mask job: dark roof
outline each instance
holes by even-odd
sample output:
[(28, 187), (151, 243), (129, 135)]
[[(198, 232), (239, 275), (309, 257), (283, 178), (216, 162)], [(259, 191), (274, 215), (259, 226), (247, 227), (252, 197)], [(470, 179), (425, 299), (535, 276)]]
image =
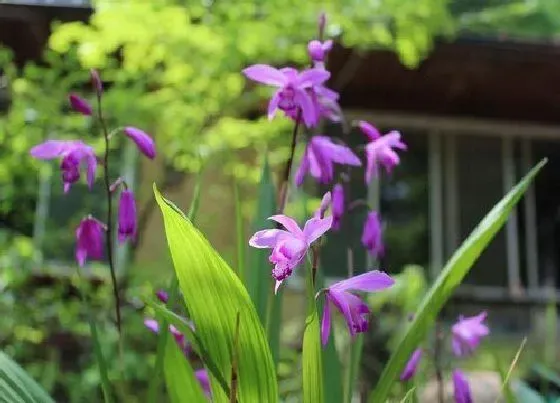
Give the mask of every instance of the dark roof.
[[(344, 82), (341, 96), (342, 106), (360, 109), (397, 110), (414, 113), (467, 117), (471, 116), (493, 119), (522, 120), (543, 123), (560, 123), (560, 48), (552, 44), (501, 41), (474, 40), (470, 39), (447, 43), (438, 43), (428, 58), (415, 69), (406, 69), (399, 61), (397, 55), (388, 51), (375, 51), (359, 56), (351, 50), (337, 47), (333, 50), (329, 62), (329, 67), (333, 73), (333, 83)], [(351, 72), (349, 80), (341, 79), (342, 71)], [(357, 68), (349, 68), (353, 63)]]

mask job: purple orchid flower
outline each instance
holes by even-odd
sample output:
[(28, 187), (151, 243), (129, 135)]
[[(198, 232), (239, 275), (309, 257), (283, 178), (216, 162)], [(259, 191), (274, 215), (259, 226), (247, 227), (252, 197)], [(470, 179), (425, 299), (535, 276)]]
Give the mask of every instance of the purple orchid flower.
[(249, 241), (249, 245), (256, 248), (271, 248), (272, 250), (268, 260), (275, 265), (271, 275), (276, 279), (275, 290), (275, 294), (284, 280), (291, 275), (295, 267), (299, 265), (304, 258), (312, 243), (318, 239), (327, 231), (331, 228), (332, 222), (332, 216), (321, 218), (314, 217), (306, 222), (303, 231), (298, 225), (295, 220), (285, 215), (273, 215), (270, 219), (282, 225), (286, 229), (269, 229), (256, 232)]
[(96, 219), (90, 216), (83, 219), (80, 223), (76, 231), (76, 238), (77, 240), (75, 254), (76, 259), (80, 267), (83, 267), (87, 259), (103, 259), (103, 234), (105, 231), (105, 225)]
[(305, 152), (300, 165), (296, 173), (295, 180), (297, 186), (301, 186), (305, 176), (308, 172), (321, 183), (325, 184), (331, 182), (334, 177), (334, 163), (356, 166), (361, 166), (361, 161), (349, 148), (343, 145), (334, 144), (330, 138), (325, 136), (313, 136), (307, 145)]
[(342, 184), (337, 184), (333, 187), (332, 196), (332, 209), (333, 221), (332, 230), (339, 230), (342, 217), (344, 215), (345, 209), (344, 193), (344, 189)]
[(167, 303), (169, 299), (168, 293), (166, 291), (162, 290), (158, 290), (155, 294), (158, 299), (159, 300), (164, 303)]
[(454, 388), (454, 397), (456, 403), (473, 403), (473, 401), (468, 381), (464, 373), (460, 369), (455, 369), (452, 373), (452, 377)]
[(384, 255), (385, 249), (382, 238), (382, 228), (380, 219), (379, 215), (376, 211), (372, 211), (368, 213), (364, 226), (361, 241), (364, 246), (373, 257), (380, 257)]
[(130, 190), (126, 189), (121, 192), (119, 204), (118, 221), (118, 239), (121, 244), (128, 238), (134, 240), (136, 236), (137, 228), (136, 208), (136, 204), (133, 192)]
[(91, 116), (92, 114), (92, 108), (91, 106), (86, 100), (75, 94), (70, 94), (69, 97), (69, 101), (72, 108), (73, 109), (78, 112), (86, 116)]
[(483, 323), (487, 316), (487, 312), (481, 312), (480, 314), (470, 317), (465, 317), (461, 316), (457, 322), (452, 327), (452, 350), (456, 356), (462, 356), (470, 354), (478, 347), (483, 337), (488, 335), (490, 332), (488, 326)]
[(211, 399), (211, 390), (209, 377), (208, 373), (206, 369), (203, 368), (195, 371), (195, 376), (199, 383), (203, 391), (207, 398)]
[(156, 150), (154, 141), (151, 136), (146, 133), (140, 129), (134, 127), (128, 126), (123, 129), (125, 135), (131, 139), (137, 146), (140, 151), (146, 156), (151, 159), (154, 159), (156, 155)]
[(321, 67), (328, 53), (332, 48), (333, 44), (333, 40), (328, 40), (324, 42), (321, 42), (317, 40), (313, 40), (308, 43), (308, 53), (312, 61), (316, 63), (321, 63), (321, 65), (315, 67)]
[(390, 173), (394, 167), (400, 163), (400, 159), (397, 153), (394, 149), (403, 150), (407, 149), (406, 144), (401, 141), (401, 134), (397, 131), (393, 130), (381, 137), (380, 133), (375, 127), (364, 121), (360, 121), (359, 126), (361, 130), (368, 138), (369, 142), (366, 146), (366, 153), (367, 163), (365, 179), (366, 183), (370, 182), (373, 176), (378, 176), (378, 165), (384, 166), (387, 173)]
[(325, 193), (321, 201), (320, 206), (315, 212), (314, 214), (314, 218), (324, 218), (325, 213), (328, 209), (331, 204), (332, 201), (331, 192), (326, 192), (328, 193)]
[(46, 160), (58, 158), (62, 157), (60, 165), (64, 187), (64, 193), (68, 192), (72, 184), (78, 181), (80, 177), (80, 168), (84, 163), (87, 167), (87, 182), (90, 190), (95, 180), (95, 175), (97, 167), (97, 160), (93, 148), (78, 140), (67, 141), (61, 140), (48, 140), (30, 149), (30, 153), (34, 158)]
[(298, 116), (300, 112), (304, 122), (307, 127), (313, 127), (319, 122), (319, 113), (308, 90), (320, 86), (329, 79), (330, 75), (328, 71), (321, 69), (309, 69), (299, 72), (292, 68), (277, 69), (265, 64), (256, 64), (242, 70), (246, 77), (257, 82), (273, 86), (278, 88), (269, 103), (268, 110), (268, 115), (269, 119), (273, 118), (277, 110), (280, 109), (290, 116)]
[[(181, 350), (185, 354), (188, 358), (192, 352), (192, 347), (182, 332), (177, 329), (174, 325), (169, 325), (168, 328), (174, 339)], [(159, 323), (154, 319), (149, 318), (144, 320), (144, 326), (154, 333), (158, 334), (160, 330)], [(194, 327), (191, 322), (189, 325), (192, 329)]]
[(350, 291), (376, 292), (390, 287), (394, 284), (394, 280), (390, 276), (383, 272), (375, 270), (336, 283), (318, 293), (319, 294), (324, 293), (326, 298), (324, 306), (321, 328), (321, 340), (323, 345), (327, 344), (329, 338), (331, 327), (331, 323), (330, 302), (341, 312), (347, 323), (350, 334), (353, 338), (358, 333), (366, 332), (368, 328), (368, 316), (370, 312), (368, 306), (357, 296)]
[(91, 68), (90, 73), (91, 81), (94, 89), (95, 89), (97, 96), (101, 97), (103, 90), (103, 85), (99, 74), (97, 70)]
[(400, 376), (400, 381), (407, 381), (413, 378), (418, 368), (418, 365), (421, 359), (423, 353), (421, 348), (419, 348), (414, 351)]

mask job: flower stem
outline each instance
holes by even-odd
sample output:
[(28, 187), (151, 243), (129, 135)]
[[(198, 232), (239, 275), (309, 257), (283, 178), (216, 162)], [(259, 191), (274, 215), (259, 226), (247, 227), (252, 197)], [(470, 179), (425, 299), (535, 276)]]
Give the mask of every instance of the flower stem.
[(107, 223), (106, 246), (115, 303), (115, 307), (117, 327), (120, 338), (122, 335), (122, 323), (120, 307), (120, 298), (113, 256), (113, 232), (112, 209), (112, 196), (110, 179), (109, 174), (109, 146), (110, 134), (107, 129), (107, 125), (103, 116), (101, 101), (101, 94), (98, 93), (97, 98), (97, 105), (98, 119), (102, 127), (105, 141), (104, 158), (104, 179), (107, 201)]
[(297, 116), (295, 122), (294, 128), (292, 134), (292, 139), (290, 151), (289, 158), (286, 163), (282, 179), (279, 195), (278, 210), (278, 214), (283, 214), (286, 205), (288, 188), (289, 186), (289, 180), (294, 157), (297, 137), (299, 127), (302, 114), (301, 109), (298, 109)]

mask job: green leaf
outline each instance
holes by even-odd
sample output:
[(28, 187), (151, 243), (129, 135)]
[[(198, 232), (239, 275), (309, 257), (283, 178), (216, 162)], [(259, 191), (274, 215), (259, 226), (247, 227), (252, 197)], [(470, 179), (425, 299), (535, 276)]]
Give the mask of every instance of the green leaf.
[(508, 376), (508, 372), (504, 366), (502, 361), (497, 353), (494, 353), (494, 359), (497, 371), (500, 375), (502, 386), (503, 393), (506, 403), (516, 403), (515, 397), (512, 392)]
[[(160, 383), (160, 376), (163, 369), (164, 357), (166, 353), (166, 332), (160, 332), (158, 336), (155, 367), (150, 382), (148, 392), (148, 402), (156, 403), (158, 400), (158, 390)], [(202, 169), (197, 175), (190, 207), (189, 206), (188, 218), (194, 223), (196, 215), (198, 210), (201, 191)], [(173, 273), (169, 288), (169, 298), (168, 303), (175, 301), (178, 295), (179, 287), (177, 276)], [(168, 323), (163, 319), (158, 316), (158, 320), (160, 329), (165, 329), (168, 327)]]
[(546, 403), (546, 399), (536, 391), (533, 389), (526, 383), (522, 381), (517, 381), (514, 388), (515, 395), (517, 399), (517, 402), (522, 403)]
[(245, 257), (246, 241), (244, 233), (243, 220), (241, 208), (241, 202), (239, 194), (239, 187), (237, 183), (238, 182), (234, 182), (234, 196), (235, 214), (236, 230), (237, 252), (237, 272), (240, 279), (244, 282), (246, 281), (245, 276)]
[[(180, 211), (161, 196), (154, 185), (155, 197), (162, 212), (167, 239), (176, 272), (184, 299), (201, 344), (215, 363), (222, 374), (230, 373), (232, 357), (236, 315), (240, 313), (239, 350), (239, 401), (256, 401), (276, 402), (278, 398), (276, 375), (270, 350), (256, 310), (246, 290), (238, 277), (202, 235)], [(214, 402), (227, 401), (227, 396), (211, 374), (212, 393)]]
[(5, 399), (0, 401), (23, 403), (55, 403), (42, 388), (39, 384), (32, 379), (23, 369), (4, 353), (0, 351), (0, 398)]
[(83, 300), (87, 310), (88, 320), (90, 328), (90, 332), (93, 340), (94, 352), (99, 370), (101, 381), (101, 386), (104, 398), (105, 403), (109, 403), (113, 401), (111, 393), (111, 385), (108, 376), (108, 370), (106, 361), (102, 351), (101, 344), (99, 340), (99, 335), (88, 304), (85, 300)]
[(363, 334), (358, 334), (351, 344), (350, 349), (349, 361), (346, 370), (346, 376), (344, 388), (344, 402), (351, 403), (355, 384), (358, 376), (361, 360), (363, 348), (364, 339)]
[(327, 344), (323, 349), (323, 369), (324, 389), (325, 403), (338, 403), (343, 402), (342, 373), (342, 368), (335, 344), (335, 332), (333, 331), (330, 336)]
[(303, 341), (302, 361), (303, 381), (303, 402), (312, 403), (324, 403), (323, 377), (322, 358), (319, 318), (316, 305), (314, 289), (311, 278), (311, 271), (307, 269), (307, 290), (308, 312), (306, 320)]
[(420, 304), (412, 322), (402, 337), (385, 368), (375, 389), (370, 397), (369, 402), (385, 402), (395, 381), (407, 362), (408, 358), (433, 326), (438, 314), (455, 289), (461, 282), (482, 252), (506, 222), (510, 213), (522, 196), (540, 169), (547, 163), (545, 159), (538, 164), (491, 210), (452, 256)]
[(170, 399), (172, 403), (195, 402), (207, 403), (207, 399), (204, 394), (192, 368), (190, 363), (173, 339), (172, 335), (168, 332), (161, 332), (167, 335), (167, 340), (165, 348), (165, 361), (164, 370), (167, 388), (169, 393)]

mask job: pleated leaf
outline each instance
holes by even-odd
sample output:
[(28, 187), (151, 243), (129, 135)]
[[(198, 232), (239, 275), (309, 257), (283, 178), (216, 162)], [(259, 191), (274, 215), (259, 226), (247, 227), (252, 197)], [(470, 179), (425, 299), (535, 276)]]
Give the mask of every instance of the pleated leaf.
[(303, 341), (302, 360), (303, 382), (303, 403), (324, 403), (323, 376), (322, 356), (320, 336), (320, 325), (314, 289), (310, 277), (310, 270), (307, 270), (307, 292), (308, 312), (306, 320)]
[(55, 403), (39, 384), (34, 380), (16, 363), (12, 359), (2, 352), (0, 352), (0, 401), (14, 403)]
[(453, 292), (461, 283), (479, 256), (506, 222), (510, 213), (525, 192), (536, 175), (545, 164), (547, 160), (543, 160), (532, 169), (484, 218), (450, 259), (420, 304), (410, 325), (397, 346), (384, 370), (376, 387), (369, 400), (372, 403), (382, 402), (386, 401), (393, 385), (406, 363), (408, 358), (433, 327), (436, 317)]
[[(162, 212), (167, 239), (180, 287), (191, 319), (194, 323), (197, 335), (202, 345), (216, 364), (221, 374), (230, 374), (234, 340), (236, 315), (240, 314), (238, 378), (239, 382), (238, 397), (240, 402), (276, 402), (278, 398), (276, 375), (272, 357), (264, 331), (255, 308), (246, 289), (233, 271), (178, 208), (163, 198), (154, 186), (155, 197)], [(228, 397), (211, 374), (211, 383), (214, 402), (228, 401)]]

